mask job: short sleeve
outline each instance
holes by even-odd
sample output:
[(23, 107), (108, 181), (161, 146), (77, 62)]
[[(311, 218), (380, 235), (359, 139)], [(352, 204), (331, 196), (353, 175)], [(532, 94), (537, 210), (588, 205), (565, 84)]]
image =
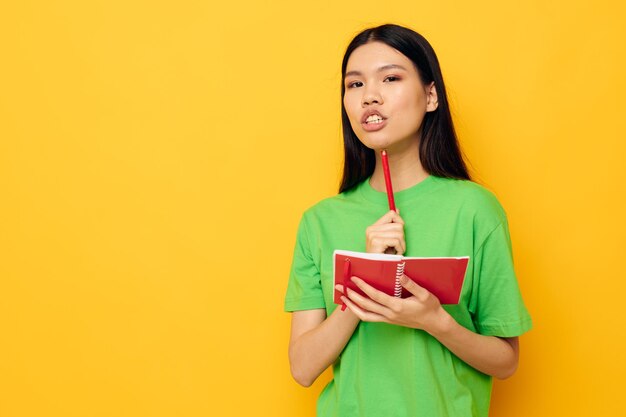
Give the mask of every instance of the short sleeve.
[(475, 325), (480, 334), (503, 337), (511, 337), (518, 336), (532, 328), (532, 321), (523, 301), (513, 266), (512, 249), (507, 222), (504, 220), (494, 229), (490, 232), (474, 255), (474, 284), (470, 304), (470, 311), (472, 311)]
[(285, 300), (284, 305), (284, 310), (289, 312), (301, 310), (305, 310), (325, 308), (325, 303), (321, 283), (321, 278), (319, 269), (312, 255), (312, 249), (310, 243), (309, 227), (307, 221), (306, 213), (302, 218), (299, 225)]

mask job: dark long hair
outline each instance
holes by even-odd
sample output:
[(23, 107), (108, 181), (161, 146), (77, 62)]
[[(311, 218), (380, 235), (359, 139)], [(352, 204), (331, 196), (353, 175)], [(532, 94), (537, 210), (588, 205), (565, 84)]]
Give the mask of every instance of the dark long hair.
[(410, 29), (397, 25), (387, 24), (378, 27), (367, 29), (358, 34), (348, 46), (343, 59), (341, 91), (342, 105), (342, 123), (344, 142), (344, 170), (339, 192), (347, 191), (373, 174), (375, 166), (375, 152), (363, 145), (352, 129), (343, 101), (345, 90), (344, 80), (348, 60), (354, 50), (360, 46), (375, 41), (384, 43), (400, 52), (413, 62), (423, 84), (427, 85), (434, 81), (438, 99), (438, 106), (435, 111), (427, 112), (422, 122), (419, 149), (419, 155), (422, 166), (430, 174), (435, 176), (471, 180), (463, 158), (453, 124), (443, 78), (437, 57), (431, 45), (423, 36)]

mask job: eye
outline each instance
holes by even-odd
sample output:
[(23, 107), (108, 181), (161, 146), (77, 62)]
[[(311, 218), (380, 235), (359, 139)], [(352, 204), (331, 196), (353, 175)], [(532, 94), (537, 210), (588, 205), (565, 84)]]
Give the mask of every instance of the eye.
[(389, 76), (388, 76), (383, 80), (386, 82), (390, 82), (399, 81), (400, 79), (400, 77), (395, 76), (391, 75)]
[(363, 83), (359, 81), (355, 81), (347, 84), (347, 88), (351, 88), (360, 87), (364, 84)]

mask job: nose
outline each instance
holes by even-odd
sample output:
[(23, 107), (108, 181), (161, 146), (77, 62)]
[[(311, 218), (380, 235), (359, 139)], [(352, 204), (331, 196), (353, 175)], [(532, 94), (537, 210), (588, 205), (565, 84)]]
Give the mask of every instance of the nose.
[(362, 106), (365, 107), (374, 104), (374, 103), (379, 104), (383, 103), (382, 97), (377, 89), (370, 86), (364, 89), (362, 101)]

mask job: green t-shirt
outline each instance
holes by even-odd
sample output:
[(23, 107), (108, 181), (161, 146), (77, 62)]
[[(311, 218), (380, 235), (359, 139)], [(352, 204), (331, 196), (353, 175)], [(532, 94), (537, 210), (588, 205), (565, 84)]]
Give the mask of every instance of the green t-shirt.
[[(459, 359), (429, 334), (421, 330), (383, 323), (361, 322), (334, 365), (334, 379), (322, 390), (317, 405), (317, 415), (321, 417), (374, 417), (465, 416), (488, 417), (492, 379)], [(395, 193), (396, 204), (405, 223), (406, 256), (439, 257), (469, 256), (470, 260), (459, 304), (443, 306), (461, 325), (479, 334), (506, 337), (517, 336), (529, 330), (532, 324), (520, 294), (513, 266), (511, 245), (505, 212), (493, 194), (474, 182), (430, 176), (413, 187)], [(386, 194), (373, 189), (367, 180), (353, 189), (320, 202), (305, 212), (300, 223), (284, 307), (288, 311), (325, 308), (328, 316), (338, 306), (333, 303), (332, 253), (336, 249), (365, 252), (365, 230), (388, 211)]]

